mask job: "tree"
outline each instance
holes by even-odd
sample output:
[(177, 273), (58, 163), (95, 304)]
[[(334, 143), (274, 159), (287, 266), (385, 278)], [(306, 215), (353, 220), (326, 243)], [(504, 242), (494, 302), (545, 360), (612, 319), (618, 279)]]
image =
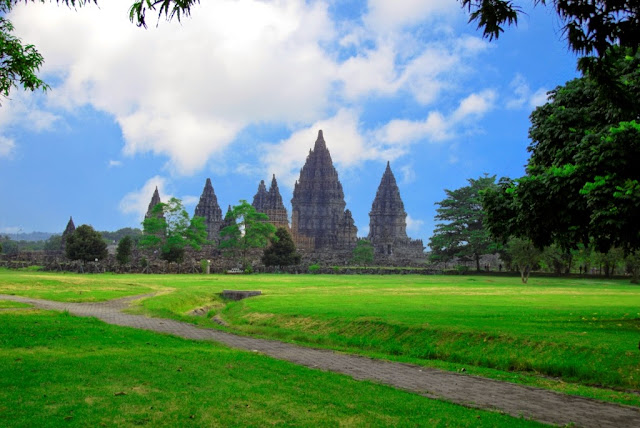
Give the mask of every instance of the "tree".
[(60, 235), (53, 235), (45, 242), (43, 250), (48, 251), (61, 251), (62, 249), (62, 236)]
[(206, 242), (207, 233), (203, 218), (196, 216), (190, 219), (180, 200), (176, 198), (171, 198), (168, 203), (159, 203), (153, 208), (151, 217), (147, 218), (143, 221), (143, 235), (139, 242), (142, 248), (153, 249), (160, 252), (160, 258), (168, 262), (182, 263), (186, 247), (189, 246), (196, 250), (200, 250), (202, 245)]
[(267, 222), (268, 218), (266, 214), (257, 212), (256, 209), (245, 200), (241, 200), (239, 205), (234, 206), (226, 213), (225, 220), (231, 224), (222, 229), (220, 233), (221, 240), (219, 247), (229, 255), (235, 258), (239, 258), (244, 269), (249, 266), (247, 255), (250, 249), (266, 247), (276, 231), (276, 227)]
[[(50, 87), (36, 75), (38, 71), (44, 62), (44, 58), (32, 44), (25, 44), (13, 34), (14, 28), (6, 16), (20, 0), (0, 0), (0, 96), (8, 97), (12, 87), (22, 87), (26, 90), (34, 91), (39, 89), (46, 90)], [(132, 22), (141, 27), (146, 27), (146, 11), (158, 11), (158, 19), (164, 15), (168, 22), (175, 17), (180, 21), (181, 17), (190, 15), (191, 7), (200, 0), (136, 0), (130, 8), (129, 17)], [(81, 7), (92, 3), (97, 4), (97, 0), (55, 0), (59, 4), (63, 4), (71, 8)], [(44, 3), (46, 0), (30, 0), (34, 2), (39, 1)]]
[[(584, 55), (597, 55), (600, 59), (593, 57), (580, 60), (580, 70), (600, 70), (606, 72), (607, 62), (601, 60), (607, 57), (611, 49), (617, 46), (631, 50), (633, 56), (637, 51), (640, 41), (640, 3), (636, 0), (551, 0), (533, 0), (534, 6), (552, 4), (563, 26), (563, 32), (566, 37), (569, 48), (576, 53)], [(517, 24), (519, 14), (523, 13), (520, 6), (510, 0), (460, 0), (463, 8), (467, 9), (470, 14), (469, 22), (476, 22), (486, 38), (497, 39), (504, 30), (503, 25)]]
[(640, 249), (640, 183), (640, 126), (637, 122), (640, 114), (640, 54), (632, 55), (617, 49), (617, 58), (611, 71), (617, 82), (635, 102), (626, 103), (616, 99), (588, 73), (550, 92), (550, 101), (533, 112), (531, 116), (532, 125), (529, 132), (531, 143), (528, 149), (531, 155), (526, 168), (526, 175), (516, 180), (501, 178), (497, 189), (490, 189), (484, 194), (483, 203), (487, 213), (487, 224), (492, 234), (504, 241), (511, 236), (529, 238), (538, 249), (556, 243), (566, 252), (581, 243), (605, 254), (611, 247), (621, 247), (627, 254)]
[(133, 242), (132, 238), (128, 235), (126, 235), (119, 241), (116, 250), (116, 258), (118, 262), (122, 265), (129, 263), (131, 257), (132, 251)]
[(355, 248), (353, 249), (351, 263), (358, 265), (366, 265), (373, 262), (374, 256), (374, 250), (371, 242), (365, 239), (359, 239), (357, 243)]
[(485, 225), (485, 214), (481, 202), (481, 193), (489, 189), (495, 188), (495, 176), (486, 175), (477, 179), (468, 179), (469, 185), (452, 191), (445, 189), (447, 198), (435, 204), (439, 206), (435, 219), (444, 222), (437, 224), (433, 235), (430, 239), (429, 245), (432, 250), (432, 258), (439, 257), (445, 260), (454, 256), (460, 257), (465, 256), (473, 257), (476, 263), (476, 269), (480, 272), (480, 256), (496, 249), (493, 241)]
[(531, 241), (520, 238), (511, 238), (508, 243), (508, 250), (511, 257), (512, 263), (516, 265), (521, 274), (521, 279), (523, 283), (527, 284), (531, 270), (537, 266), (541, 257), (541, 251), (535, 247)]
[(301, 256), (296, 252), (296, 248), (291, 236), (285, 227), (280, 227), (276, 230), (274, 238), (271, 239), (271, 243), (264, 251), (262, 258), (262, 262), (267, 266), (287, 266), (300, 264), (301, 260)]
[(85, 225), (78, 226), (72, 234), (67, 237), (66, 245), (65, 249), (66, 257), (72, 260), (80, 260), (84, 262), (105, 259), (107, 256), (107, 248), (100, 233), (96, 231), (89, 225)]

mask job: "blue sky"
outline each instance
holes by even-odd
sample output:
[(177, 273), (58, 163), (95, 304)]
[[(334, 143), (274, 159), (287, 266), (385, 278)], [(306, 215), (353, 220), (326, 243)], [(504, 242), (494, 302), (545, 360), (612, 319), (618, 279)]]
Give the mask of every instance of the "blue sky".
[(159, 186), (162, 198), (181, 197), (191, 214), (209, 176), (223, 209), (243, 198), (251, 201), (261, 179), (268, 180), (274, 172), (289, 211), (292, 187), (318, 132), (322, 128), (361, 237), (368, 233), (368, 213), (387, 161), (391, 162), (408, 215), (408, 235), (428, 241), (434, 227), (435, 203), (445, 197), (444, 189), (455, 189), (482, 175), (521, 176), (527, 156), (529, 115), (535, 106), (545, 102), (545, 92), (577, 76), (574, 55), (567, 50), (558, 19), (547, 7), (526, 10), (517, 27), (508, 28), (498, 41), (485, 41), (455, 0), (389, 0), (308, 2), (298, 1), (211, 0), (193, 8), (193, 17), (140, 30), (126, 19), (131, 0), (112, 0), (75, 11), (49, 4), (19, 4), (10, 16), (22, 41), (35, 44), (46, 59), (41, 73), (52, 89), (44, 94), (16, 91), (0, 106), (0, 232), (62, 231), (71, 214), (77, 225), (87, 223), (102, 231), (139, 226), (155, 186)]

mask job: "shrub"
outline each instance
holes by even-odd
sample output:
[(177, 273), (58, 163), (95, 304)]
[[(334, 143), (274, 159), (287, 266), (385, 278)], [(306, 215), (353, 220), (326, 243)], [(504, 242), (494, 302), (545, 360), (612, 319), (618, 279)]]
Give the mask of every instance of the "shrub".
[(309, 268), (308, 267), (310, 273), (314, 274), (318, 274), (320, 269), (320, 266), (317, 264), (312, 264), (314, 265), (310, 265)]

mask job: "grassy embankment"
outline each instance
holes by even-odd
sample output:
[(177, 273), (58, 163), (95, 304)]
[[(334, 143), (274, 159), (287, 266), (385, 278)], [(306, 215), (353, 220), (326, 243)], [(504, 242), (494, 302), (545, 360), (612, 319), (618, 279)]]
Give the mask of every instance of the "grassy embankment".
[[(549, 388), (554, 390), (640, 406), (640, 395), (623, 390), (640, 390), (640, 372), (638, 344), (640, 337), (640, 288), (621, 281), (602, 281), (532, 278), (527, 286), (520, 284), (517, 278), (406, 276), (291, 276), (287, 275), (223, 276), (62, 275), (26, 273), (22, 275), (5, 273), (0, 276), (0, 293), (13, 289), (17, 294), (61, 300), (87, 301), (130, 294), (139, 294), (154, 290), (164, 294), (143, 301), (134, 311), (155, 316), (170, 317), (208, 326), (217, 327), (209, 318), (216, 314), (231, 324), (232, 331), (359, 353), (376, 357), (404, 361), (452, 370), (464, 369), (469, 373)], [(262, 290), (265, 295), (239, 302), (223, 302), (217, 294), (224, 288)], [(197, 307), (207, 307), (207, 317), (190, 316), (188, 312)]]
[(94, 319), (73, 317), (63, 313), (43, 311), (0, 311), (0, 427), (111, 426), (264, 426), (274, 424), (285, 426), (474, 426), (535, 426), (539, 424), (496, 413), (469, 409), (367, 382), (358, 382), (344, 376), (308, 369), (253, 353), (233, 350), (215, 344), (192, 341), (133, 329), (108, 325)]

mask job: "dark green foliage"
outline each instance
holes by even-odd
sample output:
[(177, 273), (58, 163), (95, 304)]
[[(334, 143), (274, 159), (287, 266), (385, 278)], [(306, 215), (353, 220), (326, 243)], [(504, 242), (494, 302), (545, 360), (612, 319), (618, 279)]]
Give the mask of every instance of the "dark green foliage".
[[(599, 72), (602, 81), (608, 81), (608, 56), (612, 48), (618, 46), (629, 50), (635, 55), (640, 43), (640, 3), (636, 0), (553, 0), (548, 2), (553, 5), (562, 25), (562, 32), (566, 39), (570, 49), (576, 53), (586, 55), (595, 55), (600, 58), (584, 58), (580, 62), (580, 67), (583, 71), (590, 70)], [(462, 4), (470, 13), (470, 22), (475, 21), (485, 36), (491, 40), (498, 37), (504, 30), (503, 25), (517, 24), (518, 15), (522, 12), (521, 7), (509, 0), (460, 0)], [(533, 0), (534, 5), (547, 5), (547, 0)]]
[(65, 249), (67, 258), (74, 260), (88, 261), (101, 260), (107, 257), (107, 252), (106, 245), (103, 240), (101, 234), (93, 229), (90, 225), (80, 225), (72, 234), (67, 237), (66, 245)]
[(189, 16), (191, 12), (191, 7), (197, 3), (199, 3), (199, 0), (135, 0), (129, 11), (130, 21), (141, 27), (147, 28), (146, 19), (146, 12), (158, 10), (158, 21), (163, 14), (168, 22), (175, 17), (176, 17), (179, 22), (183, 16)]
[(47, 251), (61, 251), (62, 249), (62, 236), (60, 235), (54, 235), (44, 242), (44, 250)]
[(512, 264), (517, 267), (521, 274), (521, 281), (527, 284), (531, 270), (537, 267), (541, 259), (541, 251), (535, 247), (531, 241), (519, 238), (511, 238), (506, 248)]
[(243, 268), (247, 268), (249, 264), (247, 254), (250, 249), (262, 248), (266, 247), (269, 242), (273, 237), (276, 229), (273, 225), (267, 222), (268, 218), (266, 214), (257, 212), (254, 207), (245, 200), (241, 200), (239, 205), (234, 206), (226, 213), (225, 220), (231, 224), (223, 228), (220, 233), (221, 241), (219, 246), (227, 255), (236, 259), (242, 264)]
[(128, 227), (126, 228), (122, 228), (114, 232), (106, 231), (102, 231), (100, 232), (104, 238), (110, 242), (118, 242), (126, 236), (129, 236), (133, 242), (138, 242), (142, 235), (142, 231), (138, 228), (132, 228)]
[(372, 245), (369, 240), (364, 239), (360, 239), (357, 243), (356, 247), (353, 249), (351, 263), (358, 265), (365, 265), (372, 263), (374, 258), (374, 250)]
[(530, 134), (532, 140), (529, 150), (531, 154), (527, 167), (527, 175), (516, 180), (500, 179), (499, 189), (486, 191), (483, 202), (487, 213), (487, 222), (492, 234), (504, 240), (511, 236), (527, 237), (539, 248), (556, 244), (566, 251), (582, 243), (604, 253), (614, 246), (629, 252), (640, 249), (640, 170), (640, 126), (636, 121), (640, 113), (640, 55), (630, 56), (617, 49), (617, 60), (610, 72), (618, 84), (625, 87), (625, 96), (612, 95), (610, 88), (601, 85), (588, 74), (550, 92), (550, 101), (532, 112)]
[(439, 206), (435, 219), (443, 222), (436, 225), (433, 235), (430, 239), (429, 245), (432, 250), (432, 260), (441, 260), (446, 261), (456, 256), (460, 257), (465, 256), (472, 257), (476, 262), (476, 269), (480, 271), (479, 259), (481, 255), (494, 251), (496, 248), (485, 225), (485, 214), (481, 202), (481, 192), (491, 189), (496, 187), (495, 176), (486, 176), (475, 179), (468, 179), (469, 185), (452, 191), (445, 189), (447, 196), (445, 200), (435, 203)]
[(301, 262), (301, 256), (296, 251), (295, 245), (287, 229), (283, 227), (280, 227), (276, 230), (274, 239), (271, 240), (271, 245), (264, 250), (262, 261), (266, 266), (285, 266), (296, 265)]
[(116, 258), (118, 262), (122, 265), (129, 263), (131, 257), (133, 244), (133, 240), (130, 236), (126, 235), (119, 241), (116, 250)]
[(206, 241), (207, 233), (203, 218), (196, 216), (190, 219), (180, 200), (172, 197), (169, 202), (157, 204), (152, 211), (152, 216), (143, 220), (143, 235), (138, 244), (143, 248), (159, 251), (159, 256), (168, 262), (182, 263), (187, 245), (198, 251)]

